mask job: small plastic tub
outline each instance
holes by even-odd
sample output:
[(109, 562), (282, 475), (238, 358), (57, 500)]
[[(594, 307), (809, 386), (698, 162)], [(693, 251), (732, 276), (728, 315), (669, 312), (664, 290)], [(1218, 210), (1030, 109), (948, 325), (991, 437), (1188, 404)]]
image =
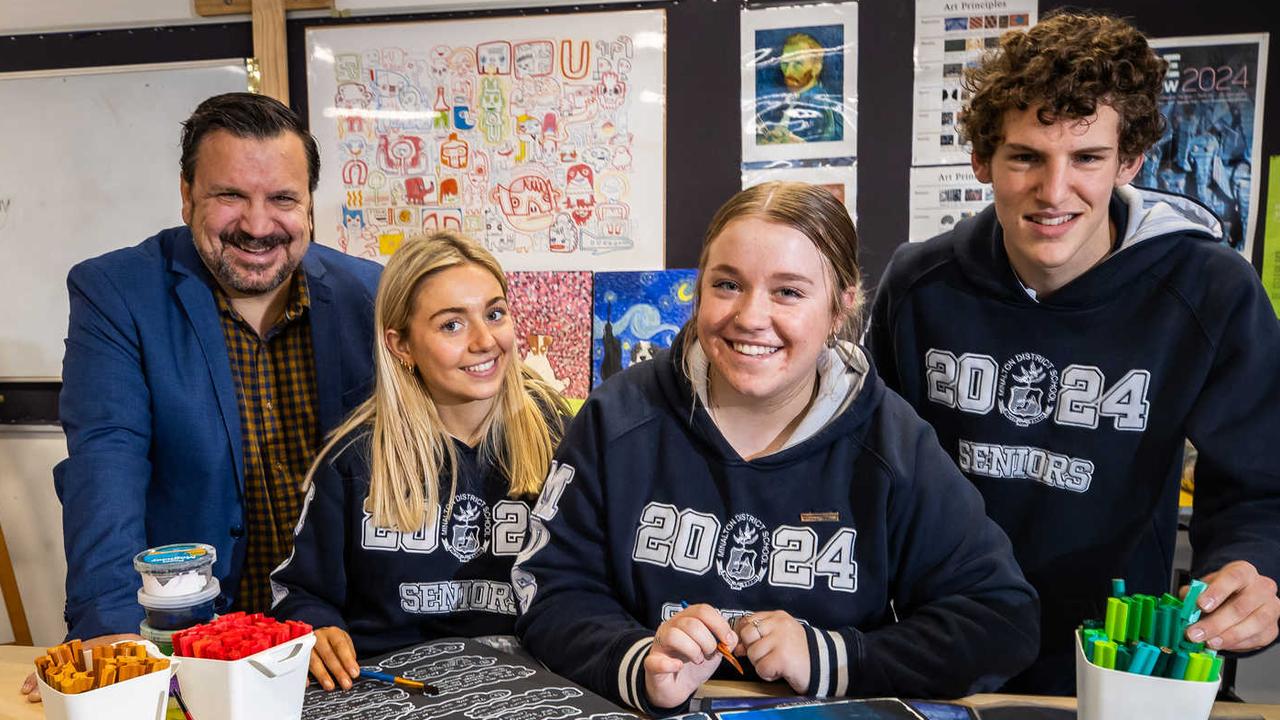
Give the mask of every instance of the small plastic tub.
[(216, 558), (216, 551), (213, 546), (201, 543), (182, 543), (151, 548), (136, 555), (133, 562), (142, 579), (142, 590), (152, 597), (173, 597), (193, 595), (206, 590), (209, 583), (213, 579), (213, 568)]
[(159, 630), (152, 628), (145, 620), (140, 623), (139, 634), (146, 640), (154, 644), (159, 651), (164, 655), (169, 656), (173, 654), (172, 643), (172, 635), (178, 630)]
[(145, 624), (153, 631), (170, 631), (183, 629), (212, 620), (214, 616), (214, 602), (221, 591), (218, 579), (212, 577), (204, 589), (194, 594), (174, 597), (152, 595), (141, 589), (137, 592), (137, 598), (146, 615)]

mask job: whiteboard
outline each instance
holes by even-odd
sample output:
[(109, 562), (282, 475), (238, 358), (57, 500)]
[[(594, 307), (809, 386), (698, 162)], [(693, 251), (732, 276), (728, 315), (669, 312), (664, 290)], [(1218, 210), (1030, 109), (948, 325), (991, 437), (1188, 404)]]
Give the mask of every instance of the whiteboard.
[(220, 93), (247, 89), (247, 75), (243, 59), (0, 74), (0, 159), (0, 378), (59, 378), (68, 316), (67, 273), (75, 263), (117, 248), (134, 245), (163, 228), (181, 224), (179, 174), (181, 124), (204, 98)]

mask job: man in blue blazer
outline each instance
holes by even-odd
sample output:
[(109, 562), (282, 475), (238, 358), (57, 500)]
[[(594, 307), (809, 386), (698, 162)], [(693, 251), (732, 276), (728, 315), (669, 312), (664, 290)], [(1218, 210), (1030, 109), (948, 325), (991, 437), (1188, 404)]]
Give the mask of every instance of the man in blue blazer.
[(373, 302), (381, 266), (311, 243), (311, 194), (317, 186), (319, 159), (315, 141), (288, 107), (263, 96), (237, 93), (206, 99), (184, 125), (181, 185), (185, 226), (164, 230), (140, 244), (79, 263), (69, 273), (70, 313), (60, 410), (70, 456), (53, 470), (62, 505), (68, 571), (66, 617), (70, 637), (92, 638), (137, 632), (144, 613), (135, 595), (141, 583), (131, 561), (139, 551), (167, 543), (202, 542), (216, 547), (217, 611), (265, 609), (271, 603), (266, 574), (287, 555), (300, 506), (299, 486), (322, 437), (367, 395), (372, 383)]

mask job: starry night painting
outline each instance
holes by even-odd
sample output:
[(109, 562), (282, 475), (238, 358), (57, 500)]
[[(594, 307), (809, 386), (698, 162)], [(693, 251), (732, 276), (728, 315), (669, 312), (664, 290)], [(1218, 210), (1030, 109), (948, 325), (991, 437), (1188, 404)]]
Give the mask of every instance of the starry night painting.
[(592, 387), (633, 364), (650, 359), (659, 349), (669, 347), (680, 329), (692, 313), (697, 270), (664, 270), (656, 271), (595, 273), (592, 332)]

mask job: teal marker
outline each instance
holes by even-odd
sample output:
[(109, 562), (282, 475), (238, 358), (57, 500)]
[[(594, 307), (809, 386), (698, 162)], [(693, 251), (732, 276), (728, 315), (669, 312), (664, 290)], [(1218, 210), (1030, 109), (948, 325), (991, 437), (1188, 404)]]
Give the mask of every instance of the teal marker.
[(1111, 589), (1111, 596), (1118, 598), (1123, 597), (1126, 593), (1126, 584), (1124, 578), (1115, 578), (1111, 580), (1112, 591)]
[(1132, 661), (1129, 667), (1129, 671), (1136, 674), (1147, 675), (1152, 674), (1159, 652), (1154, 646), (1144, 642), (1139, 642), (1134, 652)]
[(1176, 655), (1172, 658), (1168, 677), (1177, 680), (1181, 680), (1185, 677), (1189, 661), (1188, 654), (1184, 651), (1178, 651)]
[(1180, 620), (1187, 624), (1193, 624), (1199, 620), (1200, 614), (1200, 610), (1197, 604), (1197, 600), (1200, 595), (1207, 586), (1207, 584), (1199, 580), (1192, 580), (1186, 596), (1182, 602), (1182, 606), (1179, 613)]

